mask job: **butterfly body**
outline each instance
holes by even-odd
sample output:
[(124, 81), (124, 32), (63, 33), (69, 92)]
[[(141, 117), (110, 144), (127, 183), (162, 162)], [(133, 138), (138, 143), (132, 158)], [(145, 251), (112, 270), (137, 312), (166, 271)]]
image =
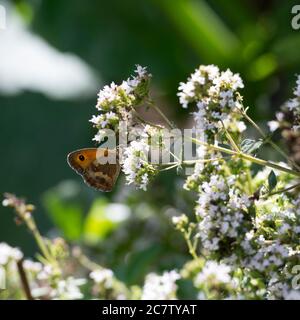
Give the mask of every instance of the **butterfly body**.
[(82, 176), (85, 183), (91, 187), (104, 192), (109, 192), (112, 190), (115, 183), (118, 177), (120, 171), (120, 167), (116, 150), (114, 150), (103, 148), (87, 148), (85, 149), (80, 149), (70, 153), (67, 158), (68, 163), (72, 169)]

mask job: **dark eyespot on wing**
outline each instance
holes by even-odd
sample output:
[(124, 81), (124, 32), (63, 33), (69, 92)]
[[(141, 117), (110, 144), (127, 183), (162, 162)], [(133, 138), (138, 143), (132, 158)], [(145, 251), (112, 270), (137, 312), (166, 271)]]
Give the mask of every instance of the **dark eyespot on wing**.
[(84, 169), (80, 166), (78, 165), (74, 159), (74, 153), (73, 155), (72, 153), (67, 156), (67, 162), (70, 167), (77, 173), (81, 175), (84, 173)]

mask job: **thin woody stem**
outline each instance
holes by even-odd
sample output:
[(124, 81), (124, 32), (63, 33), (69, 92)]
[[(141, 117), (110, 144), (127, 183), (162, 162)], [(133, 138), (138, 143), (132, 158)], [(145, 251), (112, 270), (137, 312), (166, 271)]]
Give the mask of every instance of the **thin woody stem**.
[(270, 196), (278, 194), (282, 194), (283, 193), (294, 189), (300, 187), (300, 183), (298, 183), (296, 184), (291, 186), (283, 189), (278, 190), (274, 192), (269, 193), (266, 195), (260, 198), (266, 198)]
[(192, 228), (190, 227), (189, 226), (189, 230), (184, 232), (184, 237), (187, 243), (187, 244), (189, 251), (189, 252), (195, 260), (199, 259), (199, 258), (196, 252), (196, 245), (195, 245), (196, 243), (193, 245), (191, 241)]
[(221, 121), (223, 128), (225, 132), (226, 136), (228, 139), (230, 143), (235, 150), (235, 151), (240, 152), (240, 151), (237, 145), (232, 137), (226, 128), (223, 121)]
[(246, 112), (245, 110), (238, 109), (238, 110), (253, 127), (259, 132), (263, 139), (266, 139), (266, 142), (272, 146), (274, 150), (275, 150), (279, 153), (287, 160), (293, 164), (293, 166), (299, 170), (300, 170), (300, 168), (283, 150), (270, 139), (269, 140), (267, 136), (263, 131), (253, 120)]
[[(206, 143), (194, 138), (190, 138), (194, 143), (202, 145), (210, 149), (221, 152), (236, 156), (238, 157), (260, 165), (265, 166), (284, 172), (291, 174), (295, 176), (300, 177), (300, 171), (296, 171), (282, 166), (272, 162), (258, 158), (252, 156), (239, 151), (235, 151), (230, 149), (217, 146)], [(174, 126), (164, 114), (155, 104), (152, 100), (148, 99), (148, 104), (154, 108), (164, 119), (173, 130)], [(244, 111), (239, 109), (243, 116), (244, 114), (247, 120), (257, 129), (264, 138), (267, 138), (263, 132), (256, 124)], [(272, 142), (278, 149), (279, 147)]]
[(160, 115), (171, 129), (175, 129), (176, 128), (163, 112), (161, 111), (159, 107), (157, 107), (153, 100), (149, 99), (147, 101), (148, 105), (155, 109)]
[(211, 145), (207, 143), (201, 141), (194, 138), (191, 138), (193, 142), (204, 146), (210, 149), (221, 152), (236, 156), (243, 159), (247, 160), (260, 165), (270, 167), (277, 170), (291, 174), (295, 176), (300, 177), (300, 172), (292, 170), (292, 169), (284, 167), (275, 163), (258, 158), (249, 155), (241, 152), (237, 152), (233, 150), (226, 148), (221, 147), (219, 146)]
[(132, 109), (132, 110), (137, 118), (142, 122), (142, 123), (147, 124), (153, 127), (155, 127), (159, 129), (163, 129), (164, 127), (153, 123), (148, 121), (141, 117), (137, 111), (133, 108)]
[(46, 244), (37, 227), (35, 221), (33, 217), (32, 212), (34, 210), (34, 206), (26, 204), (24, 200), (17, 198), (14, 194), (6, 193), (4, 195), (5, 201), (8, 201), (7, 206), (13, 207), (18, 216), (27, 226), (33, 235), (40, 249), (43, 256), (48, 262), (56, 264), (55, 260), (52, 256), (50, 251)]
[(224, 158), (215, 158), (211, 159), (200, 159), (190, 160), (186, 160), (175, 162), (171, 162), (159, 164), (159, 166), (176, 166), (181, 164), (184, 165), (192, 165), (199, 162), (201, 163), (205, 163), (210, 162), (224, 160)]
[(80, 251), (80, 252), (75, 255), (81, 265), (85, 268), (91, 271), (105, 269), (99, 265), (91, 260), (85, 255)]
[(160, 172), (165, 171), (167, 171), (179, 166), (180, 166), (181, 163), (179, 162), (175, 162), (175, 164), (171, 165), (166, 168), (160, 170)]
[(21, 282), (25, 295), (28, 301), (29, 300), (34, 300), (33, 296), (32, 296), (28, 280), (26, 273), (23, 266), (23, 261), (22, 259), (18, 261), (17, 262), (17, 267), (20, 277)]
[(29, 229), (32, 233), (43, 255), (49, 262), (53, 262), (54, 261), (51, 254), (46, 245), (44, 240), (36, 226), (35, 222), (32, 216), (29, 216), (31, 217), (25, 219), (25, 221)]

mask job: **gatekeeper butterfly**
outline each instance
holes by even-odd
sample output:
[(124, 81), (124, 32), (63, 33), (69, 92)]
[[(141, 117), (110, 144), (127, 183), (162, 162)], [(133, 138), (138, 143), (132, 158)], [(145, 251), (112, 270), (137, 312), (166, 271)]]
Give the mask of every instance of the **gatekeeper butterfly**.
[(68, 163), (72, 169), (76, 171), (80, 175), (81, 175), (85, 183), (89, 186), (101, 191), (105, 192), (109, 192), (112, 190), (117, 179), (120, 171), (120, 167), (118, 159), (118, 155), (116, 149), (100, 148), (87, 148), (77, 150), (68, 154), (67, 159)]

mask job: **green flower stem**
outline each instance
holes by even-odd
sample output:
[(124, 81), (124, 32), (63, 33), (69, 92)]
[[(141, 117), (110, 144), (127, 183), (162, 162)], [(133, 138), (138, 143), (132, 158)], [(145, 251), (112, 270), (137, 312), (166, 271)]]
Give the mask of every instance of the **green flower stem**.
[(92, 261), (85, 255), (80, 251), (76, 256), (80, 264), (85, 268), (90, 271), (99, 270), (105, 269), (103, 267)]
[(226, 128), (223, 122), (224, 121), (221, 121), (223, 128), (225, 132), (226, 136), (228, 139), (230, 143), (235, 150), (236, 152), (240, 152), (240, 151), (237, 145), (232, 137)]
[(137, 111), (133, 108), (132, 109), (132, 110), (135, 115), (142, 123), (147, 124), (153, 127), (160, 129), (164, 129), (164, 127), (153, 123), (148, 121), (141, 117)]
[(53, 266), (58, 267), (58, 263), (52, 255), (45, 241), (41, 235), (37, 227), (34, 219), (32, 213), (35, 209), (33, 205), (29, 204), (26, 204), (24, 200), (17, 198), (14, 194), (6, 193), (4, 195), (4, 200), (6, 203), (2, 205), (12, 207), (15, 211), (20, 221), (25, 223), (27, 227), (32, 234), (43, 256), (44, 257), (40, 257), (53, 265)]
[[(236, 151), (229, 149), (209, 144), (201, 141), (194, 138), (190, 138), (194, 143), (202, 145), (210, 149), (236, 156), (238, 157), (260, 165), (265, 166), (284, 172), (291, 174), (295, 176), (300, 177), (300, 172), (281, 166), (275, 163), (258, 158), (252, 156), (244, 153), (240, 151)], [(169, 120), (156, 104), (151, 99), (147, 100), (148, 104), (156, 110), (162, 117), (170, 127), (170, 128), (174, 129), (175, 127)], [(263, 131), (260, 128), (246, 113), (244, 110), (238, 109), (242, 114), (259, 132), (264, 138), (267, 138)], [(290, 161), (289, 157), (272, 141), (267, 142), (272, 145), (278, 151), (284, 154), (286, 158)]]
[(183, 165), (192, 165), (198, 162), (205, 163), (209, 162), (218, 161), (224, 160), (224, 158), (214, 158), (212, 159), (202, 159), (190, 160), (186, 160), (175, 162), (170, 162), (166, 163), (158, 164), (158, 166), (165, 166), (167, 167)]
[(293, 164), (299, 171), (300, 169), (300, 168), (283, 150), (270, 139), (269, 140), (267, 136), (263, 131), (255, 122), (246, 112), (245, 110), (239, 109), (238, 109), (239, 111), (246, 120), (259, 132), (263, 139), (266, 139), (267, 143), (275, 150), (279, 153), (287, 160)]
[(167, 167), (163, 169), (160, 169), (160, 172), (165, 171), (167, 171), (179, 166), (180, 166), (180, 162), (175, 162), (171, 165), (172, 164), (167, 164), (166, 163)]
[(155, 109), (160, 115), (168, 125), (171, 129), (175, 129), (176, 128), (163, 112), (162, 112), (158, 106), (157, 107), (153, 100), (149, 99), (147, 101), (148, 105)]
[(219, 146), (211, 145), (194, 138), (191, 138), (194, 143), (202, 145), (210, 149), (228, 154), (250, 161), (250, 162), (258, 164), (262, 166), (266, 166), (277, 170), (291, 174), (295, 176), (300, 177), (300, 172), (284, 167), (275, 163), (258, 158), (249, 155), (242, 152), (237, 152), (233, 150), (225, 148)]
[[(74, 256), (75, 256), (80, 264), (86, 269), (90, 271), (101, 270), (105, 270), (105, 268), (103, 267), (91, 260), (85, 255), (81, 252), (80, 248), (77, 248), (77, 251)], [(128, 297), (130, 294), (130, 290), (128, 290), (126, 286), (114, 276), (113, 281), (113, 286), (116, 287), (122, 288), (123, 290), (126, 294)]]
[(278, 190), (274, 192), (269, 193), (266, 195), (262, 197), (260, 197), (264, 199), (277, 194), (281, 194), (294, 189), (300, 187), (300, 183), (298, 183), (296, 184), (291, 186), (283, 189)]
[(54, 260), (53, 260), (52, 256), (45, 243), (44, 240), (41, 235), (32, 216), (30, 215), (31, 216), (27, 217), (24, 219), (27, 225), (27, 226), (32, 233), (43, 255), (48, 261), (53, 263)]
[(188, 230), (189, 231), (184, 231), (184, 237), (187, 243), (188, 248), (190, 253), (195, 260), (199, 259), (198, 255), (197, 254), (195, 249), (197, 245), (196, 241), (194, 246), (191, 241), (192, 228), (190, 226)]

